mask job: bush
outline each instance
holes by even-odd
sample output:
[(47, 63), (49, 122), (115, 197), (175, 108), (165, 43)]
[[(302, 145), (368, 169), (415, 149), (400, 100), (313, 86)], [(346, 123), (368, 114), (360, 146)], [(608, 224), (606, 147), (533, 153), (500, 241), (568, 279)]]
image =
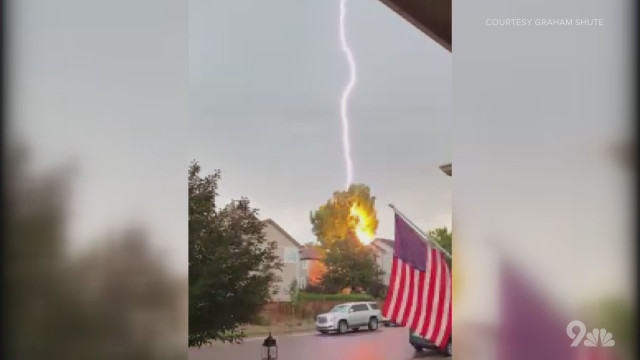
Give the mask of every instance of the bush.
[(326, 293), (325, 289), (321, 285), (315, 284), (310, 284), (305, 287), (304, 292), (309, 293), (319, 294), (323, 294)]
[(374, 298), (379, 299), (384, 299), (386, 295), (387, 286), (380, 282), (372, 282), (374, 283), (370, 284), (367, 290), (367, 293), (372, 295)]
[(301, 292), (300, 294), (302, 301), (342, 301), (346, 302), (365, 301), (374, 301), (374, 299), (371, 295), (365, 294), (323, 294), (315, 293)]

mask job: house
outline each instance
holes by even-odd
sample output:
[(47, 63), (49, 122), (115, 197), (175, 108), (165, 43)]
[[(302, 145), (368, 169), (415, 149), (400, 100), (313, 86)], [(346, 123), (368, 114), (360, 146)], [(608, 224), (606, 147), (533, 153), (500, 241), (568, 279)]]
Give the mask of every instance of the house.
[(299, 281), (300, 289), (304, 289), (309, 285), (318, 285), (326, 271), (326, 267), (323, 262), (323, 254), (317, 247), (311, 246), (305, 246), (300, 251), (300, 266)]
[(267, 241), (273, 241), (277, 244), (276, 255), (279, 257), (283, 264), (282, 270), (277, 274), (281, 279), (275, 285), (277, 293), (272, 296), (272, 301), (279, 302), (285, 302), (290, 301), (289, 290), (290, 285), (294, 280), (298, 280), (299, 270), (299, 252), (302, 247), (299, 243), (272, 219), (267, 219), (263, 221), (264, 227), (264, 231)]
[(390, 277), (392, 264), (393, 264), (394, 242), (395, 241), (387, 239), (381, 238), (377, 238), (372, 241), (370, 245), (373, 249), (376, 254), (376, 261), (380, 267), (383, 272), (382, 281), (384, 285), (388, 285)]

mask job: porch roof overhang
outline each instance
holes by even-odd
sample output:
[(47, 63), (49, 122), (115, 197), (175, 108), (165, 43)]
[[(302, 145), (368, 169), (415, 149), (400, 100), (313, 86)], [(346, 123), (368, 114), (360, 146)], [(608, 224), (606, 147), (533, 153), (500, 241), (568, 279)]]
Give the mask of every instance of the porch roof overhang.
[(452, 176), (452, 164), (450, 163), (442, 165), (441, 164), (440, 168), (446, 175), (451, 176)]
[(379, 0), (382, 2), (436, 42), (442, 46), (451, 53), (452, 47), (452, 0)]

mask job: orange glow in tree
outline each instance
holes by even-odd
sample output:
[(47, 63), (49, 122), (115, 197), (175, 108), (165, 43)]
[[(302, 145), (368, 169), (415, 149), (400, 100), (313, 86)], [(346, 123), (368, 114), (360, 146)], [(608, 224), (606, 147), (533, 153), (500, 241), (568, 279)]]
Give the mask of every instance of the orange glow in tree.
[(373, 226), (374, 222), (374, 215), (368, 213), (361, 207), (356, 203), (351, 206), (350, 211), (350, 215), (353, 220), (353, 224), (352, 227), (357, 237), (362, 243), (366, 245), (372, 242), (375, 234)]

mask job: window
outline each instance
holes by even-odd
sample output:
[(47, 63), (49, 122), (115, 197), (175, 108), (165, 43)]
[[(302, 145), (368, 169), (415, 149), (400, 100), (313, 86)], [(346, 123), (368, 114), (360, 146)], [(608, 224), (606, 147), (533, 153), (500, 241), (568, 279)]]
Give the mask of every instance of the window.
[(301, 277), (299, 280), (299, 288), (301, 289), (305, 289), (306, 287), (306, 279), (305, 277)]
[(308, 261), (310, 260), (301, 260), (301, 268), (304, 270), (306, 270), (308, 266)]
[(357, 305), (353, 305), (352, 308), (354, 312), (367, 311), (368, 309), (366, 305), (364, 304), (355, 304)]
[(375, 310), (379, 310), (379, 308), (377, 304), (375, 303), (371, 303), (368, 305), (372, 308), (371, 309)]
[(284, 250), (284, 263), (286, 264), (297, 263), (298, 261), (298, 249), (294, 247), (285, 247)]
[(351, 312), (353, 308), (349, 308), (349, 306), (347, 305), (341, 304), (343, 305), (336, 305), (335, 308), (334, 306), (330, 312), (338, 312), (342, 313)]

